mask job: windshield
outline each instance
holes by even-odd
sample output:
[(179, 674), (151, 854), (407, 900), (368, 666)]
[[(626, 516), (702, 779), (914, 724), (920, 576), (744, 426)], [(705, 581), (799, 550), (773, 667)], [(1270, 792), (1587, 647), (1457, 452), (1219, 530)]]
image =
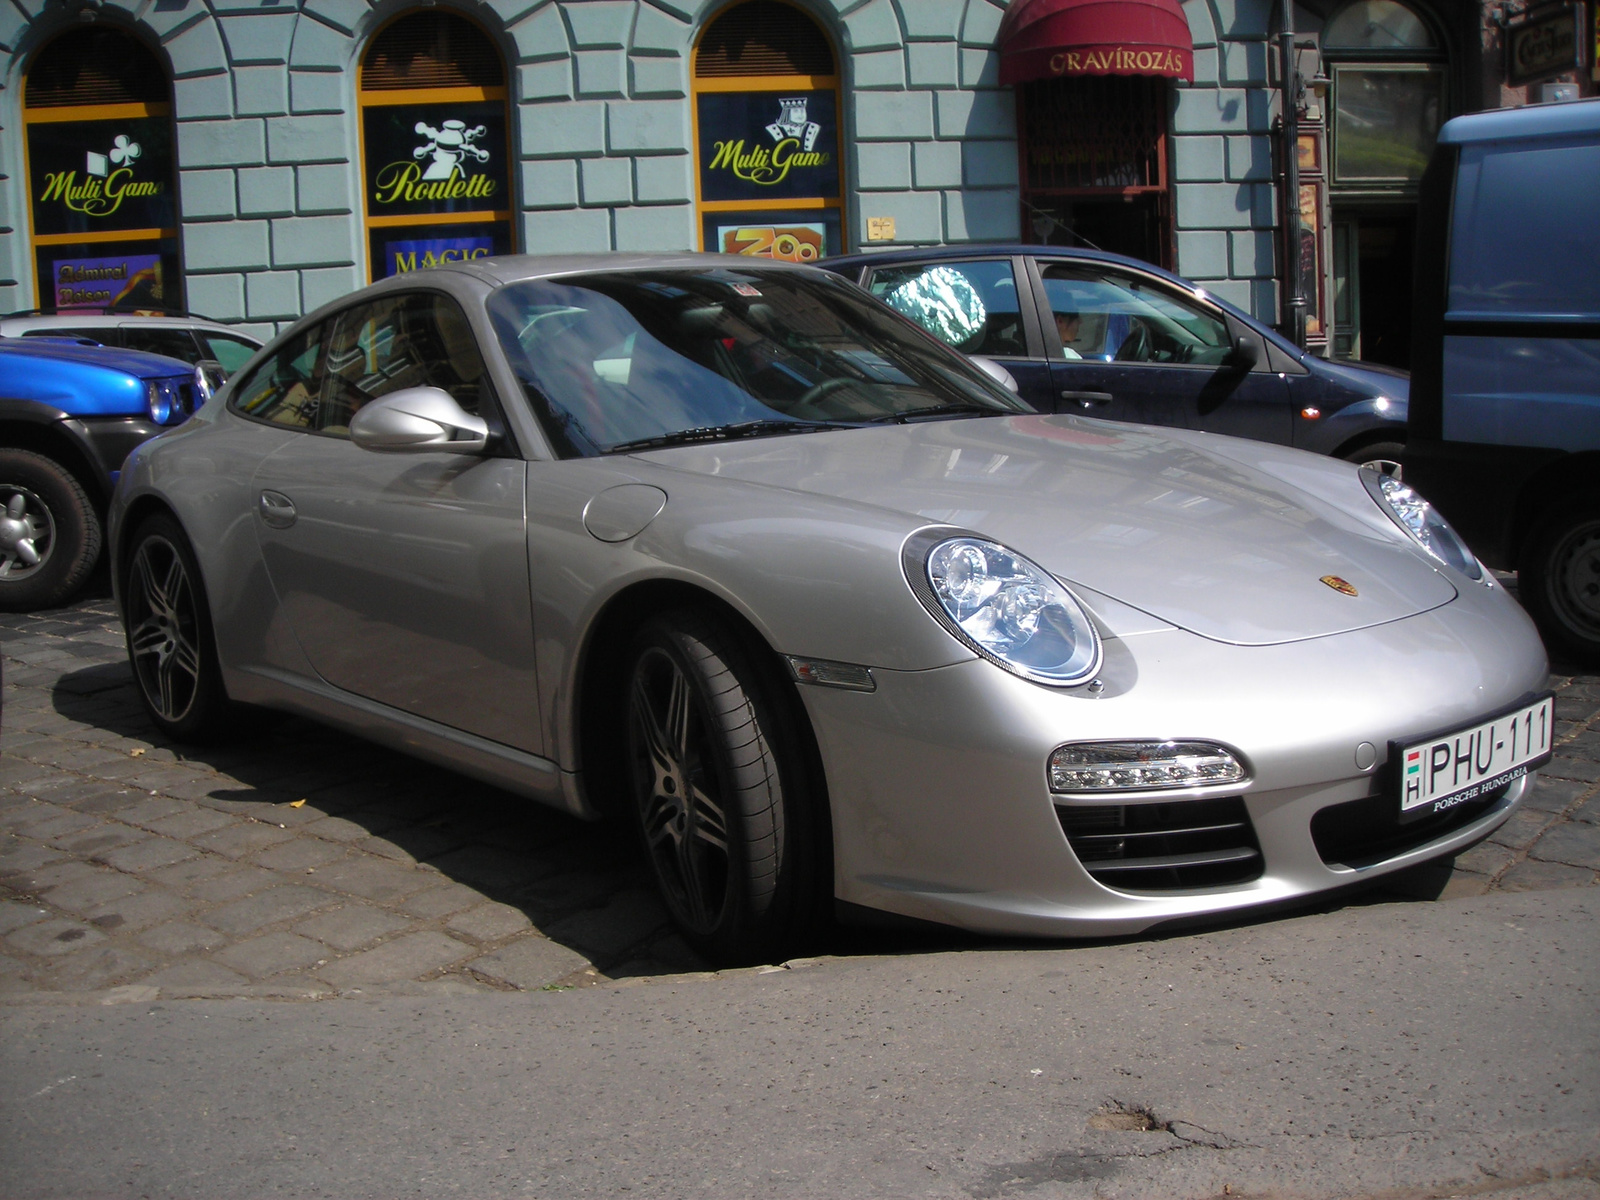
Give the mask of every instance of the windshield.
[(501, 345), (558, 452), (569, 457), (640, 448), (644, 444), (786, 433), (867, 423), (1032, 410), (973, 366), (841, 280), (794, 271), (717, 269), (614, 272), (512, 283), (491, 295), (487, 308)]

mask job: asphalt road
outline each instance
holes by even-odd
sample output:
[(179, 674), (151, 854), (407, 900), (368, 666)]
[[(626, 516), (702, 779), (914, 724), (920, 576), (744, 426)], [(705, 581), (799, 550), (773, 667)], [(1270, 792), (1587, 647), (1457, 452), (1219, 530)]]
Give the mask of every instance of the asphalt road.
[(235, 1000), (13, 1006), (0, 1017), (0, 1138), (5, 1196), (959, 1197), (1492, 1196), (1563, 1200), (1600, 1195), (1600, 891), (1588, 888), (1361, 907), (1160, 940), (1116, 945), (835, 958), (762, 971), (665, 978), (567, 991), (333, 1000), (314, 1004)]

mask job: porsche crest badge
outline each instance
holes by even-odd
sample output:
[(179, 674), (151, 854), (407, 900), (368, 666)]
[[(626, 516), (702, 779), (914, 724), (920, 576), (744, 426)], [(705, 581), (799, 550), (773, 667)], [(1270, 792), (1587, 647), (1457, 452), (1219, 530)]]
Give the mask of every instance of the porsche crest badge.
[(1344, 595), (1355, 597), (1359, 594), (1357, 588), (1341, 577), (1332, 574), (1320, 577), (1320, 582), (1332, 589)]

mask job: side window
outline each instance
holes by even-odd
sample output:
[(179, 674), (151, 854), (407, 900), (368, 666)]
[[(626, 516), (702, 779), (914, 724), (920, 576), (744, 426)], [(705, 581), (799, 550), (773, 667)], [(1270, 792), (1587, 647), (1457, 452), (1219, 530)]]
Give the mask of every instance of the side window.
[(1028, 355), (1019, 310), (1017, 283), (1010, 259), (885, 267), (874, 270), (867, 287), (875, 295), (943, 341), (967, 354), (1020, 357)]
[(305, 331), (287, 343), (235, 385), (228, 405), (241, 414), (282, 425), (306, 429), (316, 428), (319, 391), (318, 372), (326, 329), (326, 324)]
[(244, 365), (255, 353), (258, 347), (245, 340), (225, 335), (197, 331), (197, 336), (206, 352), (204, 356), (220, 363), (226, 375), (230, 376)]
[(478, 414), (485, 385), (485, 363), (464, 315), (454, 301), (443, 295), (419, 292), (393, 295), (350, 309), (336, 318), (334, 333), (330, 339), (319, 430), (336, 435), (347, 435), (350, 418), (365, 402), (410, 387), (433, 386), (448, 392), (467, 413)]
[(1057, 332), (1061, 337), (1064, 358), (1110, 362), (1218, 365), (1225, 359), (1231, 347), (1224, 320), (1152, 281), (1083, 265), (1057, 265), (1043, 268), (1044, 285)]
[(128, 349), (169, 356), (192, 364), (201, 357), (193, 337), (187, 330), (168, 327), (152, 327), (127, 324), (121, 326), (123, 345)]

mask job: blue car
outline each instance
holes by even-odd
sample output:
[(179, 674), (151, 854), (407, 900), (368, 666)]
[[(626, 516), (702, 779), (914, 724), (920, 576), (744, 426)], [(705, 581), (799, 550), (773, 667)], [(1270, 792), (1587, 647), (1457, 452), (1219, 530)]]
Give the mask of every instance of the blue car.
[(968, 354), (1001, 364), (1015, 381), (1021, 396), (1038, 409), (1242, 436), (1339, 456), (1395, 475), (1406, 438), (1409, 379), (1405, 372), (1365, 364), (1333, 362), (1306, 353), (1244, 312), (1169, 272), (1130, 257), (1073, 248), (1021, 244), (909, 249), (832, 258), (818, 264), (853, 280), (945, 342)]
[(164, 429), (182, 423), (207, 398), (208, 386), (197, 368), (166, 356), (104, 347), (66, 338), (31, 337), (24, 339), (0, 338), (0, 611), (26, 611), (63, 604), (79, 590), (100, 558), (102, 519), (122, 463), (132, 448)]

